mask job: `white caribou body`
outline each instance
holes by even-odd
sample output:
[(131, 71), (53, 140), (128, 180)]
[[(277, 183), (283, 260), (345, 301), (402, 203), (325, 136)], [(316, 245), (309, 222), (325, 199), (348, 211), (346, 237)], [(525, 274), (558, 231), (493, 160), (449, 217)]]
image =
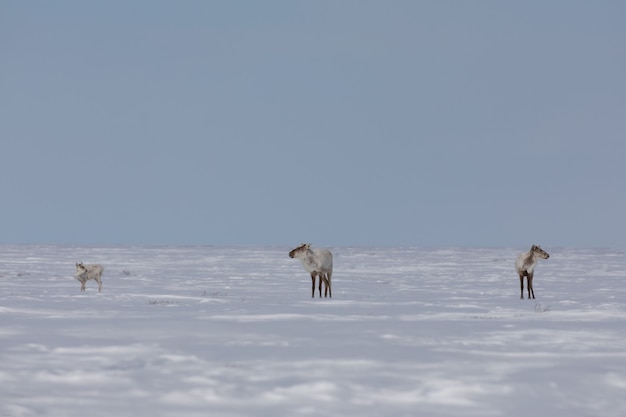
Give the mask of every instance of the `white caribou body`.
[(101, 292), (102, 286), (102, 282), (101, 277), (104, 269), (101, 265), (97, 264), (91, 264), (85, 265), (81, 262), (82, 263), (76, 263), (76, 269), (75, 278), (81, 282), (81, 292), (86, 290), (85, 285), (88, 280), (95, 280), (98, 284), (99, 288), (99, 292)]
[(300, 259), (305, 269), (310, 273), (312, 281), (312, 298), (314, 298), (316, 277), (319, 277), (319, 296), (322, 297), (322, 282), (325, 286), (324, 297), (328, 296), (332, 298), (332, 282), (333, 260), (332, 254), (329, 250), (321, 248), (315, 248), (311, 249), (310, 244), (303, 244), (289, 252), (289, 257)]
[(539, 259), (549, 259), (549, 254), (537, 245), (532, 245), (531, 249), (527, 252), (520, 254), (516, 260), (515, 266), (520, 279), (520, 292), (521, 290), (520, 298), (523, 299), (524, 281), (525, 276), (527, 279), (528, 300), (532, 297), (534, 299), (533, 281), (534, 269)]

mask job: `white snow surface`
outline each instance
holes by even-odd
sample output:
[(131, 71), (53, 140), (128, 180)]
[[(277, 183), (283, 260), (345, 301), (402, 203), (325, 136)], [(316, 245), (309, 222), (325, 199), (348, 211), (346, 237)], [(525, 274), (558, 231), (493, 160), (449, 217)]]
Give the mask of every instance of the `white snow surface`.
[[(515, 256), (528, 248), (469, 249), (465, 248), (334, 248), (333, 299), (310, 298), (311, 279), (298, 261), (288, 258), (288, 247), (93, 247), (1, 245), (0, 250), (0, 416), (272, 416), (585, 416), (624, 417), (626, 412), (626, 251), (618, 249), (546, 249), (551, 256), (537, 265), (534, 282), (536, 300), (519, 300), (519, 281), (514, 268)], [(105, 267), (102, 294), (92, 280), (83, 294), (74, 276), (75, 262), (100, 263)]]

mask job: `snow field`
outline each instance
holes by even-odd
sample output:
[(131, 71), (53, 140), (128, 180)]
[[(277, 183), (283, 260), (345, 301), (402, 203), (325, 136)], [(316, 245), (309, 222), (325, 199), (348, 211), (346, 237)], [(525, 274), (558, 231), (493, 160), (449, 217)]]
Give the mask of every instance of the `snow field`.
[[(115, 414), (141, 416), (294, 416), (349, 415), (372, 416), (626, 416), (626, 255), (619, 249), (545, 249), (552, 255), (538, 264), (534, 281), (536, 300), (520, 300), (514, 261), (519, 249), (334, 248), (333, 299), (310, 299), (310, 278), (298, 260), (288, 259), (288, 247), (81, 247), (0, 245), (0, 416), (110, 416)], [(79, 282), (73, 278), (75, 262), (100, 263), (105, 267), (102, 294), (92, 280), (81, 295)]]

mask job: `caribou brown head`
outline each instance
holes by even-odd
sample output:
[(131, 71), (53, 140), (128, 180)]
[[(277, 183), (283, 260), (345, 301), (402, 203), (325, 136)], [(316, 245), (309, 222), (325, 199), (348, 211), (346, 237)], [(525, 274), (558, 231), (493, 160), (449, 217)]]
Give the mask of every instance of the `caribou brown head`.
[(548, 259), (550, 255), (539, 246), (537, 245), (533, 245), (531, 248), (531, 253), (535, 255), (535, 256), (544, 259)]
[(304, 243), (289, 252), (289, 257), (292, 258), (296, 258), (300, 257), (306, 253), (310, 248), (311, 244), (304, 244)]

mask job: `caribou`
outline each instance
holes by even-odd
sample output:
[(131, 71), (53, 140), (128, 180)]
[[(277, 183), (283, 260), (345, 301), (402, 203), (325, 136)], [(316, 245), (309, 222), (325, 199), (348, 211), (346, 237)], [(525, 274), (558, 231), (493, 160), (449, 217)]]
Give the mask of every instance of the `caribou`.
[(533, 287), (533, 276), (535, 267), (539, 259), (549, 259), (549, 254), (537, 245), (532, 245), (531, 249), (527, 252), (522, 253), (517, 257), (515, 265), (520, 281), (520, 299), (524, 299), (524, 277), (527, 277), (527, 283), (528, 299), (535, 299)]
[(82, 263), (76, 263), (76, 270), (75, 277), (81, 284), (81, 292), (86, 291), (85, 285), (88, 280), (95, 280), (98, 284), (99, 288), (99, 292), (101, 292), (102, 286), (102, 282), (101, 277), (104, 269), (101, 265), (97, 264), (91, 264), (85, 265), (81, 262)]
[(310, 274), (312, 281), (312, 299), (315, 295), (315, 291), (316, 277), (319, 277), (319, 297), (322, 298), (322, 282), (325, 286), (324, 297), (328, 297), (332, 298), (332, 281), (333, 259), (332, 254), (329, 250), (321, 248), (315, 248), (311, 249), (311, 244), (304, 244), (304, 243), (289, 252), (289, 257), (299, 259), (305, 268)]

